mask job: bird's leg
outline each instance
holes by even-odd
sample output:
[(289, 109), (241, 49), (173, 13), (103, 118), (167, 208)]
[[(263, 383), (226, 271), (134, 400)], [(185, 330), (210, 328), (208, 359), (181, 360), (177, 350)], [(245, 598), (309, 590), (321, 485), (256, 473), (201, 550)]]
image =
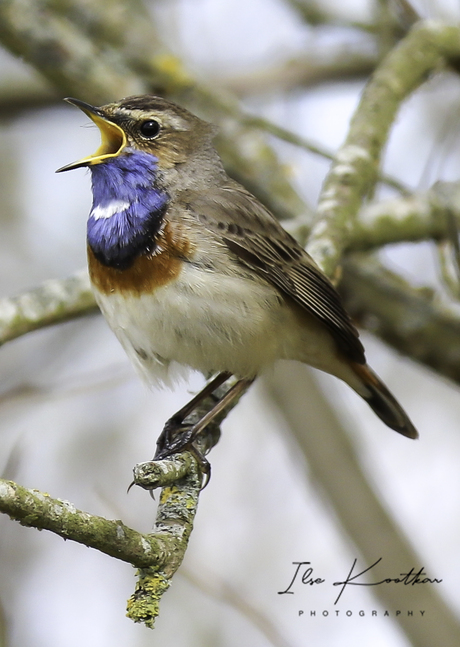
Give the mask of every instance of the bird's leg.
[(172, 416), (166, 423), (157, 441), (157, 450), (154, 459), (164, 458), (164, 451), (168, 455), (173, 452), (169, 450), (173, 443), (175, 435), (183, 429), (183, 422), (196, 408), (204, 399), (210, 395), (229, 378), (231, 377), (231, 373), (227, 372), (221, 372), (213, 379), (196, 395), (183, 407)]
[[(200, 432), (252, 383), (253, 379), (242, 379), (236, 382), (214, 406), (197, 422), (193, 425), (182, 426), (183, 419), (192, 412), (203, 398), (210, 394), (230, 376), (226, 373), (221, 373), (187, 405), (168, 421), (157, 443), (157, 450), (154, 460), (161, 460), (174, 453), (187, 449), (192, 449), (193, 453), (203, 465), (206, 460), (193, 445), (193, 444)], [(179, 431), (178, 426), (178, 422), (181, 429), (182, 433), (177, 434), (174, 438), (170, 435), (172, 430), (169, 425), (172, 420), (176, 426), (174, 430)], [(182, 415), (185, 410), (187, 415)]]
[(236, 398), (246, 390), (254, 380), (252, 379), (241, 379), (233, 385), (221, 399), (216, 403), (214, 407), (201, 418), (190, 430), (190, 438), (188, 442), (193, 442), (202, 430)]

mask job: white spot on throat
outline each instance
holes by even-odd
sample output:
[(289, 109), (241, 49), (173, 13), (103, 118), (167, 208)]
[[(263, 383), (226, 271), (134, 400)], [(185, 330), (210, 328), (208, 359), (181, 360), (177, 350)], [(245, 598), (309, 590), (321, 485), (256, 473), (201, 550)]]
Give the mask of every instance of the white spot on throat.
[(96, 220), (103, 218), (107, 219), (118, 213), (122, 212), (130, 207), (130, 203), (122, 200), (114, 200), (103, 206), (99, 205), (95, 206), (89, 215)]

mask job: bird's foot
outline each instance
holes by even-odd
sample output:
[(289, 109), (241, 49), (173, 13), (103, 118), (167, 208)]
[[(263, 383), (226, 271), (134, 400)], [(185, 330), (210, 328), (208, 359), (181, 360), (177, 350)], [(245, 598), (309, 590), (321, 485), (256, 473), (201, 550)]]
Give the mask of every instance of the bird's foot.
[(157, 446), (154, 460), (161, 460), (181, 451), (190, 442), (193, 428), (193, 425), (184, 423), (182, 417), (175, 415), (167, 421), (157, 441)]
[(196, 436), (196, 425), (184, 423), (173, 416), (165, 425), (157, 441), (157, 449), (153, 460), (163, 460), (168, 458), (175, 454), (185, 451), (189, 451), (193, 455), (204, 478), (203, 490), (210, 480), (211, 471), (211, 467), (209, 462), (204, 455), (195, 442)]

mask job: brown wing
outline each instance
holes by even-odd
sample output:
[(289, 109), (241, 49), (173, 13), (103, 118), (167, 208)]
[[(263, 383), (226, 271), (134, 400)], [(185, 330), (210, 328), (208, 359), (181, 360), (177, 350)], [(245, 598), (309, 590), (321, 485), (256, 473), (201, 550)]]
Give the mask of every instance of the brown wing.
[(338, 348), (351, 360), (361, 364), (365, 363), (364, 350), (355, 327), (343, 306), (337, 291), (303, 248), (285, 231), (274, 217), (254, 197), (238, 184), (233, 183), (202, 194), (193, 196), (193, 200), (185, 200), (188, 208), (201, 223), (216, 234), (244, 265), (263, 277), (320, 320), (327, 326), (336, 341)]

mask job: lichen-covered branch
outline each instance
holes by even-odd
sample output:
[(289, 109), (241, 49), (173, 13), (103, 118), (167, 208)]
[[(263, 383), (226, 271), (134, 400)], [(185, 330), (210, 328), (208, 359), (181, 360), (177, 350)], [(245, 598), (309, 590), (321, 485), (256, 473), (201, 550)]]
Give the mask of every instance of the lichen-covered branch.
[(143, 535), (127, 527), (120, 521), (113, 521), (78, 510), (71, 503), (50, 497), (48, 494), (25, 488), (13, 482), (1, 479), (0, 484), (0, 510), (25, 526), (48, 530), (66, 539), (70, 539), (96, 549), (106, 554), (139, 567), (161, 565), (172, 551), (165, 537), (150, 535)]
[[(162, 595), (169, 588), (173, 576), (182, 562), (192, 529), (203, 481), (203, 476), (194, 456), (187, 451), (165, 460), (146, 463), (136, 466), (134, 483), (150, 490), (162, 487), (155, 525), (151, 534), (142, 534), (126, 526), (120, 521), (113, 521), (78, 510), (71, 503), (53, 498), (37, 490), (27, 489), (11, 481), (0, 479), (0, 511), (27, 526), (48, 530), (64, 538), (80, 543), (138, 567), (139, 578), (135, 591), (128, 602), (128, 618), (152, 628), (159, 611), (159, 603)], [(220, 424), (232, 406), (226, 408), (208, 426), (196, 442), (197, 449), (204, 455), (216, 444), (220, 435)], [(222, 386), (214, 395), (206, 398), (185, 422), (192, 424), (198, 421), (226, 391)]]
[[(159, 611), (159, 601), (162, 595), (169, 587), (172, 577), (182, 562), (192, 529), (202, 482), (201, 473), (194, 458), (186, 452), (177, 458), (176, 475), (179, 468), (180, 478), (171, 486), (169, 477), (174, 460), (169, 460), (170, 466), (166, 468), (164, 481), (157, 479), (156, 487), (165, 486), (161, 493), (155, 526), (152, 534), (142, 534), (126, 526), (120, 521), (113, 521), (78, 510), (71, 503), (53, 498), (37, 490), (27, 489), (11, 481), (0, 480), (0, 511), (26, 526), (48, 530), (60, 536), (96, 549), (108, 555), (132, 564), (139, 568), (139, 580), (135, 591), (128, 603), (128, 616), (136, 622), (143, 622), (151, 628)], [(209, 447), (216, 442), (216, 427), (205, 437)], [(156, 466), (161, 473), (161, 462), (156, 462)]]
[(308, 24), (316, 26), (321, 25), (330, 25), (346, 27), (354, 29), (361, 29), (367, 32), (371, 32), (375, 31), (375, 26), (370, 23), (366, 23), (347, 20), (336, 14), (331, 8), (316, 0), (287, 0), (293, 7)]
[(64, 280), (51, 279), (34, 289), (17, 296), (0, 299), (0, 345), (34, 330), (66, 321), (73, 318), (97, 312), (97, 307), (91, 290), (87, 271), (83, 270)]
[[(202, 483), (202, 477), (195, 460), (191, 458), (190, 454), (184, 454), (178, 458), (179, 468), (164, 470), (167, 477), (173, 472), (182, 472), (182, 478), (162, 489), (154, 528), (151, 537), (168, 538), (167, 546), (172, 548), (160, 564), (145, 565), (140, 567), (138, 573), (138, 581), (134, 592), (128, 601), (127, 614), (134, 622), (144, 623), (148, 627), (153, 628), (155, 619), (159, 613), (160, 599), (170, 586), (172, 578), (182, 562), (192, 529)], [(173, 460), (168, 462), (173, 465)]]
[(425, 240), (442, 240), (449, 237), (449, 222), (454, 221), (460, 229), (460, 182), (438, 182), (429, 191), (408, 196), (380, 202), (374, 202), (363, 207), (358, 214), (349, 237), (346, 251), (359, 251), (375, 249), (384, 245), (401, 242), (417, 242)]
[[(315, 143), (300, 136), (296, 133), (260, 117), (245, 115), (240, 115), (239, 121), (247, 127), (258, 129), (274, 136), (281, 140), (292, 144), (297, 147), (304, 149), (312, 153), (329, 160), (334, 161), (335, 155), (325, 147)], [(395, 189), (402, 194), (407, 196), (411, 195), (410, 190), (400, 182), (394, 178), (384, 173), (378, 173), (378, 181)], [(290, 213), (287, 215), (291, 218), (296, 214)], [(283, 214), (278, 214), (278, 217), (283, 217)], [(301, 215), (305, 218), (305, 214)]]
[(460, 28), (433, 21), (416, 24), (402, 41), (386, 57), (368, 82), (352, 120), (346, 140), (338, 152), (322, 189), (317, 212), (318, 219), (311, 233), (307, 249), (326, 273), (332, 276), (351, 237), (362, 200), (374, 190), (382, 151), (388, 137), (389, 130), (402, 103), (417, 87), (425, 81), (429, 73), (441, 68), (451, 58), (460, 56)]
[(96, 3), (92, 0), (44, 0), (51, 12), (66, 19), (78, 30), (101, 49), (113, 50), (127, 66), (133, 75), (146, 82), (157, 92), (163, 95), (185, 92), (195, 86), (195, 80), (178, 57), (173, 55), (163, 42), (158, 33), (145, 4), (142, 0), (100, 0)]
[[(450, 240), (453, 234), (452, 229), (460, 230), (460, 182), (437, 182), (430, 190), (379, 202), (374, 202), (364, 205), (360, 210), (351, 229), (344, 252), (345, 256), (349, 252), (374, 250), (386, 245), (405, 242), (419, 242), (429, 240), (439, 241)], [(302, 245), (306, 245), (310, 231), (309, 224), (298, 218), (284, 224)]]
[[(174, 574), (182, 561), (192, 528), (203, 481), (203, 476), (191, 454), (186, 452), (175, 456), (170, 460), (144, 463), (135, 467), (134, 474), (134, 483), (148, 490), (161, 486), (165, 486), (160, 495), (160, 501), (153, 533), (169, 534), (177, 545), (177, 551), (173, 559), (168, 559), (161, 568), (139, 568), (139, 579), (134, 593), (128, 602), (128, 617), (137, 622), (141, 622), (152, 628), (159, 611), (159, 601), (163, 593), (168, 589)], [(208, 425), (195, 444), (203, 456), (217, 443), (220, 436), (220, 424), (238, 400), (227, 407)], [(215, 404), (216, 398), (221, 399), (227, 388), (223, 386), (216, 389), (214, 396), (207, 397), (185, 421), (194, 425)]]

